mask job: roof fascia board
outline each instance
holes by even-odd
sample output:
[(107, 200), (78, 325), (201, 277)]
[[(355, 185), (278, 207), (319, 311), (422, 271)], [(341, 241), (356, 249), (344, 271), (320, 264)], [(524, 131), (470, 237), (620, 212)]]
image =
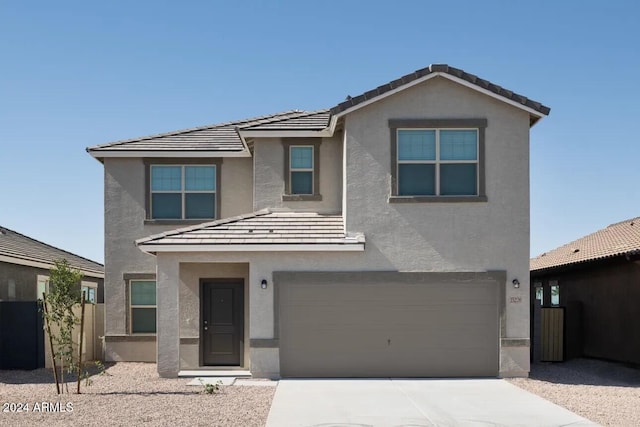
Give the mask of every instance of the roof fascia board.
[(545, 115), (527, 106), (515, 101), (511, 100), (493, 92), (459, 78), (446, 73), (439, 72), (438, 74), (450, 80), (498, 100), (513, 106), (521, 109), (538, 118), (542, 118), (546, 116)]
[(106, 151), (89, 151), (89, 154), (96, 159), (107, 158), (136, 158), (140, 157), (157, 158), (171, 158), (175, 157), (186, 158), (196, 158), (227, 157), (251, 157), (250, 153), (246, 148), (246, 144), (243, 140), (243, 145), (245, 145), (245, 150), (241, 151), (177, 151), (136, 151), (130, 150)]
[(434, 72), (377, 96), (347, 109), (331, 117), (338, 118), (392, 95), (429, 80), (436, 77), (443, 77), (488, 96), (525, 111), (532, 115), (538, 119), (543, 118), (545, 115), (527, 106), (506, 98), (502, 96), (480, 87), (474, 84), (444, 72)]
[[(45, 269), (48, 270), (56, 266), (53, 263), (49, 263), (21, 258), (7, 256), (5, 255), (0, 255), (0, 262), (3, 262), (20, 265)], [(100, 273), (79, 268), (72, 266), (71, 267), (80, 271), (86, 276), (97, 278), (104, 278), (104, 273)]]
[(219, 245), (187, 244), (180, 245), (144, 244), (137, 245), (142, 251), (147, 253), (168, 252), (312, 252), (325, 251), (329, 252), (334, 251), (340, 252), (347, 251), (364, 251), (364, 243), (359, 243), (355, 244), (223, 244)]
[(298, 137), (302, 138), (317, 137), (331, 137), (333, 134), (333, 129), (328, 128), (316, 131), (304, 130), (261, 130), (241, 129), (239, 130), (240, 134), (249, 137), (275, 138), (276, 137)]

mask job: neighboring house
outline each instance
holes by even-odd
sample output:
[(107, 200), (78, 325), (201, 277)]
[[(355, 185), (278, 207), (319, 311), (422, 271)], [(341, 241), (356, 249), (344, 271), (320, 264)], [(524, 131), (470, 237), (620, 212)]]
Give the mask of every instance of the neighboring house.
[(444, 65), (431, 65), (325, 110), (289, 112), (89, 147), (88, 152), (105, 165), (106, 359), (156, 361), (160, 376), (173, 377), (192, 370), (243, 369), (258, 377), (332, 376), (337, 377), (524, 376), (529, 372), (529, 128), (550, 111), (548, 107), (458, 69)]
[(567, 306), (566, 310), (576, 310), (566, 315), (578, 317), (582, 336), (576, 341), (580, 347), (572, 352), (589, 357), (600, 358), (640, 365), (640, 330), (636, 326), (640, 320), (638, 305), (640, 301), (640, 217), (613, 224), (596, 232), (531, 259), (531, 299), (539, 298), (544, 306)]
[(43, 291), (48, 290), (48, 283), (50, 271), (56, 260), (65, 259), (69, 262), (70, 266), (81, 271), (83, 275), (81, 286), (85, 293), (88, 300), (94, 303), (103, 303), (104, 266), (98, 263), (31, 238), (4, 227), (0, 226), (0, 301), (34, 301), (41, 299)]

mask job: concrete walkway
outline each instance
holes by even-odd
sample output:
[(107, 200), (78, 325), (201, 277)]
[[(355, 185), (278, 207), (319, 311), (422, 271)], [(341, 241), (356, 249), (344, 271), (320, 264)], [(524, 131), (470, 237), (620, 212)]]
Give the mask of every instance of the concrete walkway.
[(267, 422), (267, 427), (320, 426), (326, 427), (349, 426), (502, 426), (592, 426), (596, 424), (548, 401), (499, 379), (360, 379), (298, 379), (279, 381)]

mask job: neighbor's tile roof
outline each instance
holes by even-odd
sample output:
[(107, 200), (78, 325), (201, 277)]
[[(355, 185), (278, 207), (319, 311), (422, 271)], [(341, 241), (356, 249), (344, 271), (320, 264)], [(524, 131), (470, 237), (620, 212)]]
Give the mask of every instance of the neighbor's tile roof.
[(351, 237), (347, 237), (344, 230), (343, 219), (341, 215), (322, 215), (317, 213), (303, 212), (275, 212), (268, 210), (264, 210), (245, 215), (224, 219), (154, 235), (135, 241), (139, 245), (216, 245), (269, 244), (353, 244), (364, 243), (364, 235), (358, 235)]
[(244, 148), (238, 130), (246, 128), (275, 130), (279, 129), (296, 130), (310, 130), (322, 129), (328, 125), (329, 114), (327, 110), (323, 110), (312, 112), (296, 110), (248, 119), (217, 124), (131, 139), (114, 142), (87, 148), (87, 151), (95, 153), (110, 151), (203, 151), (242, 152)]
[(463, 80), (486, 90), (490, 91), (507, 99), (519, 103), (545, 115), (549, 114), (550, 108), (519, 94), (501, 87), (489, 81), (480, 78), (463, 70), (452, 67), (446, 64), (433, 64), (429, 66), (409, 74), (354, 97), (350, 97), (330, 110), (331, 114), (337, 114), (366, 101), (375, 98), (388, 92), (401, 87), (430, 74), (438, 72), (445, 73)]
[(544, 270), (572, 264), (581, 263), (604, 258), (633, 253), (640, 253), (640, 217), (631, 219), (610, 225), (603, 229), (553, 250), (542, 254), (530, 260), (530, 271)]
[(0, 255), (5, 262), (21, 265), (29, 265), (29, 263), (40, 263), (53, 267), (55, 260), (66, 259), (72, 267), (99, 275), (104, 275), (104, 266), (98, 263), (55, 247), (31, 238), (9, 229), (5, 227), (0, 226)]

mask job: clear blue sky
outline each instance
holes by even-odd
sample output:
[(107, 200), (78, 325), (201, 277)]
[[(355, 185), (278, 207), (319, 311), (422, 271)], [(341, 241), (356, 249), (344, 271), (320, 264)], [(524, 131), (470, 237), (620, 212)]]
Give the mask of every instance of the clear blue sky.
[(103, 261), (103, 166), (84, 152), (87, 146), (144, 135), (293, 109), (322, 109), (432, 63), (447, 63), (551, 106), (551, 114), (531, 129), (531, 251), (533, 256), (618, 221), (640, 215), (640, 138), (636, 135), (640, 114), (640, 2), (634, 1), (383, 1), (265, 1), (261, 2), (171, 1), (5, 1), (0, 7), (0, 224), (51, 244), (98, 261)]

